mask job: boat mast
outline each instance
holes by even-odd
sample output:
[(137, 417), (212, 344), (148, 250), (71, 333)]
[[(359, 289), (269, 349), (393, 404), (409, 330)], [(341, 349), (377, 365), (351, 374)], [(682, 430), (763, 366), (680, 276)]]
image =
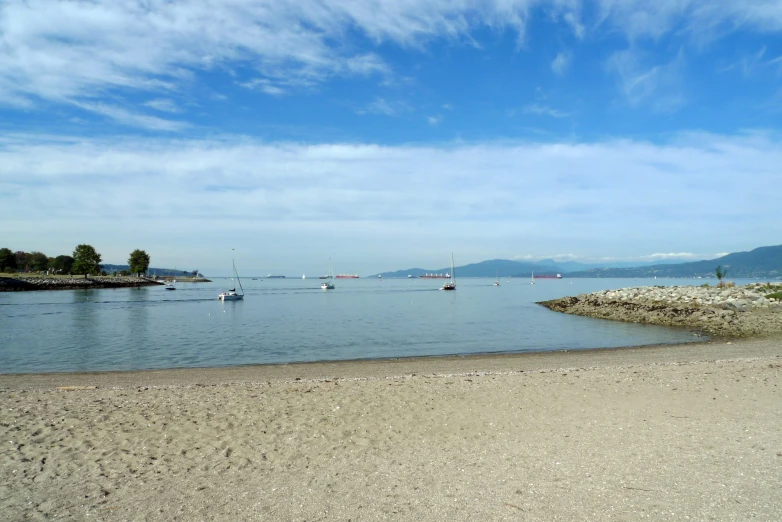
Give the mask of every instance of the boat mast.
[(455, 283), (455, 276), (454, 261), (453, 254), (452, 252), (451, 259), (451, 277), (453, 282)]
[(244, 293), (243, 288), (241, 284), (240, 277), (239, 279), (238, 273), (235, 267), (235, 262), (232, 258), (232, 262), (234, 271), (236, 278), (239, 283), (240, 288), (242, 292), (242, 296)]

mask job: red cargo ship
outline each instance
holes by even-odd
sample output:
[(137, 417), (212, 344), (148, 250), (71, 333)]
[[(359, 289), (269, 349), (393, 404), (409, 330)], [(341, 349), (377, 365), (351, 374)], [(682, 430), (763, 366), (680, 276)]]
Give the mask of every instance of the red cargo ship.
[(358, 278), (360, 277), (356, 274), (340, 274), (335, 277), (338, 279), (346, 279), (346, 278), (350, 279), (354, 278)]

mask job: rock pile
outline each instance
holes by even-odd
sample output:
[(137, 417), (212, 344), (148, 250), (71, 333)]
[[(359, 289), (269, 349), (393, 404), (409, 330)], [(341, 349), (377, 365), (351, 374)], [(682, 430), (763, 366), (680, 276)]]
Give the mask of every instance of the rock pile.
[(781, 286), (755, 284), (741, 287), (699, 287), (683, 286), (661, 287), (638, 287), (604, 291), (541, 302), (539, 304), (552, 310), (577, 315), (639, 323), (688, 327), (700, 330), (710, 335), (727, 338), (769, 335), (782, 333), (782, 300), (765, 297), (769, 294), (782, 290)]
[(0, 292), (5, 291), (55, 290), (60, 289), (116, 288), (128, 287), (151, 286), (162, 284), (143, 278), (130, 276), (120, 277), (98, 276), (85, 278), (77, 276), (69, 277), (28, 276), (20, 277), (0, 277)]

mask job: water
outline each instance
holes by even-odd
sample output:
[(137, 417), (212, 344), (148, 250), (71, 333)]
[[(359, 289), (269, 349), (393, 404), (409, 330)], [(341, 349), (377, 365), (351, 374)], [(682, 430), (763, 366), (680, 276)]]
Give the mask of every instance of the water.
[(578, 349), (689, 342), (699, 339), (686, 330), (584, 318), (549, 311), (533, 302), (605, 289), (654, 284), (695, 284), (696, 280), (603, 279), (537, 280), (535, 286), (523, 279), (502, 280), (500, 288), (492, 286), (493, 279), (459, 279), (456, 292), (441, 292), (442, 280), (373, 279), (335, 280), (336, 290), (321, 291), (318, 279), (243, 280), (246, 296), (244, 301), (222, 303), (215, 296), (232, 284), (231, 280), (217, 279), (212, 283), (177, 283), (177, 291), (167, 291), (161, 286), (143, 288), (0, 293), (0, 373), (127, 370), (190, 367), (209, 367), (292, 362)]

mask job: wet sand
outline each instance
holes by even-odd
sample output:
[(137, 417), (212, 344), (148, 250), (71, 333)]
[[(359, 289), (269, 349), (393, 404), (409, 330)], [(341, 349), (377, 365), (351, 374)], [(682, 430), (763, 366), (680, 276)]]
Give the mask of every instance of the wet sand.
[(458, 520), (782, 520), (782, 342), (776, 339), (610, 350), (203, 369), (81, 374), (0, 375), (0, 517), (16, 520)]

